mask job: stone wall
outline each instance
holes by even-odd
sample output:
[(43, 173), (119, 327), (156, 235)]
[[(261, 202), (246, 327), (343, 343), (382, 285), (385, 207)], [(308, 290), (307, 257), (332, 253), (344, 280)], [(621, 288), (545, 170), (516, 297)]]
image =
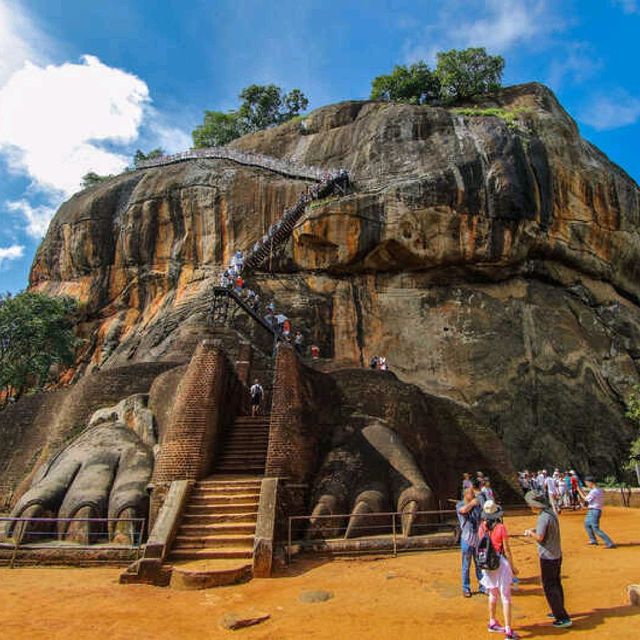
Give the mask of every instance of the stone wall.
[(640, 508), (640, 488), (634, 488), (625, 490), (621, 490), (617, 488), (605, 488), (605, 505), (614, 506), (627, 506), (633, 508)]
[(319, 434), (312, 423), (305, 419), (315, 403), (308, 384), (305, 384), (303, 366), (293, 349), (288, 345), (280, 344), (277, 351), (273, 386), (269, 444), (266, 468), (266, 476), (285, 477), (297, 482), (303, 482), (308, 480), (317, 463), (317, 447)]

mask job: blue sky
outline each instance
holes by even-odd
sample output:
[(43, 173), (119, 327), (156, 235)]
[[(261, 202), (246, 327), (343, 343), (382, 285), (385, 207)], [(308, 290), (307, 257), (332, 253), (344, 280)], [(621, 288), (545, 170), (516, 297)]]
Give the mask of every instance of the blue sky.
[(640, 72), (636, 61), (640, 31), (640, 0), (278, 0), (121, 0), (100, 3), (81, 0), (0, 0), (0, 291), (24, 289), (33, 256), (53, 212), (77, 188), (80, 175), (92, 168), (101, 173), (120, 171), (135, 150), (162, 146), (170, 152), (189, 147), (190, 133), (206, 109), (230, 109), (237, 105), (237, 93), (247, 84), (275, 82), (285, 89), (300, 87), (310, 99), (310, 109), (344, 99), (368, 97), (371, 79), (396, 65), (423, 58), (431, 62), (436, 51), (477, 45), (506, 56), (505, 85), (535, 80), (547, 83), (578, 122), (583, 134), (640, 181)]

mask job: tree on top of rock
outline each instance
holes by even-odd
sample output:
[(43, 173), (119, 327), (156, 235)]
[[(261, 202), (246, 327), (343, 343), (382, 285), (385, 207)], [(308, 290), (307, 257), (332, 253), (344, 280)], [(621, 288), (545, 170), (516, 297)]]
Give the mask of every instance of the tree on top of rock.
[(433, 71), (423, 60), (409, 66), (403, 65), (396, 66), (391, 74), (376, 77), (372, 83), (371, 99), (414, 104), (436, 105), (453, 103), (491, 92), (500, 88), (505, 61), (502, 57), (489, 55), (484, 48), (471, 48), (463, 50), (451, 50), (437, 54), (437, 67)]
[(484, 48), (470, 48), (463, 50), (453, 50), (437, 53), (437, 62), (436, 72), (440, 85), (440, 94), (442, 99), (447, 102), (455, 102), (495, 91), (500, 88), (505, 62), (503, 57), (489, 55)]
[(237, 111), (222, 112), (218, 111), (205, 111), (203, 123), (195, 128), (192, 133), (194, 148), (203, 148), (217, 146), (222, 146), (245, 134), (264, 129), (281, 124), (298, 115), (308, 107), (308, 100), (302, 91), (295, 89), (285, 94), (277, 85), (258, 85), (254, 84), (243, 89), (239, 96), (242, 101)]
[(423, 60), (409, 66), (397, 65), (391, 74), (378, 76), (372, 81), (371, 99), (395, 102), (403, 102), (411, 104), (432, 104), (438, 100), (440, 91), (439, 80)]
[(161, 147), (150, 150), (148, 153), (146, 153), (139, 149), (137, 149), (134, 155), (134, 165), (142, 161), (158, 158), (164, 156), (164, 151)]

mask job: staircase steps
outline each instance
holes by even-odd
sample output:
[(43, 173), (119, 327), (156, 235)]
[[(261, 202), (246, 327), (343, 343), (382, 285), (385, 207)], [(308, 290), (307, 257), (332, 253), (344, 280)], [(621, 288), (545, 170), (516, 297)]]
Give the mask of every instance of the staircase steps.
[(246, 501), (241, 503), (232, 502), (213, 505), (209, 504), (201, 505), (194, 505), (188, 504), (185, 510), (185, 516), (203, 516), (221, 514), (257, 513), (258, 503), (258, 499), (250, 502)]
[(235, 421), (233, 426), (226, 438), (222, 452), (216, 464), (216, 472), (221, 473), (243, 473), (260, 474), (264, 473), (268, 447), (269, 431), (269, 416), (238, 416)]
[(186, 549), (171, 551), (170, 561), (205, 559), (245, 559), (250, 560), (253, 556), (253, 548), (237, 548), (229, 547), (227, 548), (193, 549)]
[[(197, 581), (187, 568), (188, 563), (195, 561), (227, 561), (232, 564), (225, 564), (225, 580), (240, 576), (246, 577), (253, 557), (253, 549), (261, 483), (261, 478), (256, 476), (231, 476), (215, 476), (196, 483), (190, 495), (168, 559), (174, 566), (176, 577), (182, 588), (191, 580), (199, 584), (213, 584), (217, 581), (202, 580), (202, 571), (198, 572)], [(233, 568), (233, 561), (238, 561), (237, 570)], [(181, 563), (186, 563), (181, 570)]]
[(262, 478), (267, 456), (269, 433), (269, 416), (241, 416), (236, 419), (224, 441), (221, 454), (215, 465), (216, 475), (196, 483), (188, 499), (168, 560), (173, 565), (172, 584), (178, 588), (200, 588), (236, 582), (251, 576), (254, 541)]
[(183, 525), (187, 527), (192, 526), (197, 526), (212, 525), (220, 523), (243, 522), (250, 520), (256, 521), (257, 517), (257, 507), (253, 509), (241, 512), (229, 512), (217, 510), (213, 513), (195, 514), (184, 514), (182, 518)]

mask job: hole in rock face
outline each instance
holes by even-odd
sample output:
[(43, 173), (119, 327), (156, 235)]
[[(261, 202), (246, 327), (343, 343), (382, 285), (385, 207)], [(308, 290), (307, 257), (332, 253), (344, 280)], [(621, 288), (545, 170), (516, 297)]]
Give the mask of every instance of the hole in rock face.
[(411, 239), (412, 237), (412, 232), (411, 227), (407, 226), (404, 226), (402, 230), (403, 237), (406, 239)]
[(449, 330), (449, 328), (448, 327), (444, 327), (443, 330), (444, 332), (448, 332)]

